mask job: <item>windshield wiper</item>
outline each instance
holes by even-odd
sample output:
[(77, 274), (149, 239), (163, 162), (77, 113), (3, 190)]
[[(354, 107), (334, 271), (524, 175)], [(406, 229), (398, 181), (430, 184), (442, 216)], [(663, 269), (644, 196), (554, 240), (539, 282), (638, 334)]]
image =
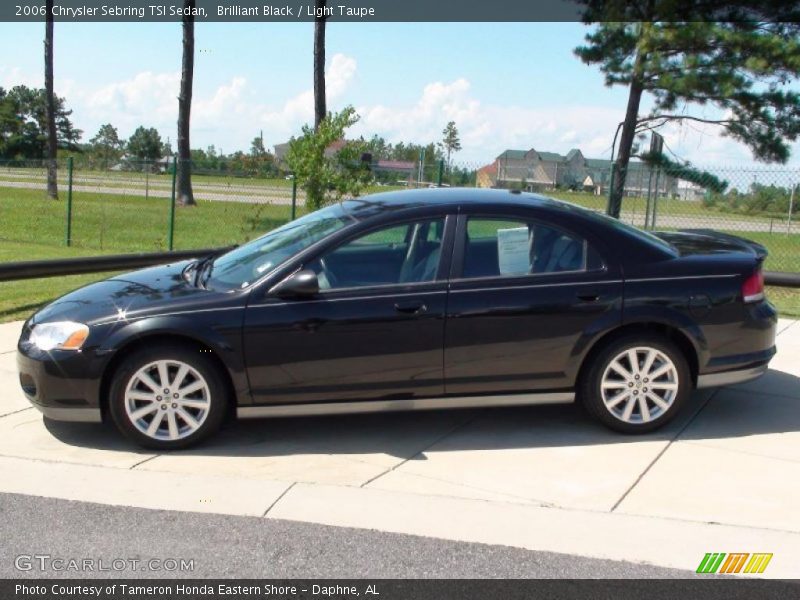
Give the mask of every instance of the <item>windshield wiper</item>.
[(216, 255), (212, 254), (205, 257), (201, 259), (189, 267), (185, 273), (186, 276), (190, 271), (194, 271), (194, 278), (193, 285), (198, 286), (204, 271), (213, 261)]
[(208, 281), (210, 277), (214, 267), (214, 258), (212, 255), (208, 261), (203, 263), (203, 264), (198, 270), (197, 275), (197, 279), (200, 285), (205, 288)]

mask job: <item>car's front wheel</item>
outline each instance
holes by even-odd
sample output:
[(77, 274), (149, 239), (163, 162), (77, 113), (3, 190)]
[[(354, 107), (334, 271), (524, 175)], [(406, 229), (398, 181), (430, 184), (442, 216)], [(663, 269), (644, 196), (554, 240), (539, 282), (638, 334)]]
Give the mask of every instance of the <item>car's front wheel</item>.
[(690, 372), (686, 359), (678, 347), (669, 340), (656, 336), (631, 335), (619, 339), (607, 345), (594, 357), (580, 384), (579, 394), (589, 413), (611, 429), (625, 433), (644, 433), (662, 426), (674, 418), (690, 394), (692, 385)]
[(109, 407), (112, 418), (122, 433), (141, 446), (152, 449), (163, 450), (183, 448), (198, 442), (215, 432), (222, 422), (227, 404), (226, 390), (216, 364), (198, 348), (180, 345), (163, 345), (152, 348), (144, 348), (127, 357), (114, 374), (110, 388)]

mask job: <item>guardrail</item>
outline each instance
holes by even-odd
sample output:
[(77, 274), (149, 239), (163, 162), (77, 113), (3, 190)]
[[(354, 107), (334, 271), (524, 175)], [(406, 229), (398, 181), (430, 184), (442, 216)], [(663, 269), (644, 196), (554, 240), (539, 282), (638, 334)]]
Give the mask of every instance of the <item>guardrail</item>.
[(127, 270), (167, 263), (173, 261), (222, 253), (234, 247), (230, 247), (151, 253), (142, 253), (59, 259), (0, 263), (0, 281), (9, 281), (103, 272), (118, 270)]
[[(155, 253), (143, 253), (74, 258), (17, 262), (0, 264), (0, 281), (7, 281), (73, 275), (119, 270), (126, 270), (167, 263), (171, 261), (223, 253), (236, 246)], [(800, 273), (767, 271), (764, 273), (766, 285), (784, 287), (800, 287)]]
[(764, 275), (765, 277), (765, 283), (768, 285), (780, 287), (800, 287), (800, 273), (765, 271)]

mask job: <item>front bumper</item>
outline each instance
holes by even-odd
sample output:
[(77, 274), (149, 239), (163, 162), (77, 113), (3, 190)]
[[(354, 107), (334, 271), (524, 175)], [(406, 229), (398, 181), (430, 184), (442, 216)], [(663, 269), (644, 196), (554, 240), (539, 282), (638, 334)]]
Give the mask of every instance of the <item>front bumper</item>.
[(21, 342), (18, 347), (17, 356), (17, 364), (20, 384), (23, 392), (32, 405), (50, 419), (63, 421), (84, 422), (102, 422), (102, 412), (99, 400), (100, 378), (96, 359), (88, 353), (62, 351), (44, 352), (26, 342)]

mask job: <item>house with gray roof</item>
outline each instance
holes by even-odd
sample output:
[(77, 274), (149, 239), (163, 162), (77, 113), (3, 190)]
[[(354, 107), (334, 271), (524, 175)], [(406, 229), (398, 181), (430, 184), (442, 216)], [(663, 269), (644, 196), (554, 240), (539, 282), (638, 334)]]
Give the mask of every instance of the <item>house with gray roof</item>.
[[(532, 191), (542, 191), (550, 189), (563, 188), (591, 191), (598, 195), (607, 194), (612, 162), (606, 159), (586, 158), (580, 149), (574, 148), (565, 155), (553, 152), (539, 151), (532, 148), (528, 150), (506, 150), (496, 158), (494, 162), (481, 170), (486, 176), (478, 178), (480, 186), (521, 189)], [(637, 196), (646, 195), (648, 188), (654, 190), (658, 178), (658, 195), (663, 196), (674, 196), (677, 192), (677, 179), (662, 174), (658, 177), (653, 169), (640, 161), (632, 160), (629, 165), (624, 194)]]

